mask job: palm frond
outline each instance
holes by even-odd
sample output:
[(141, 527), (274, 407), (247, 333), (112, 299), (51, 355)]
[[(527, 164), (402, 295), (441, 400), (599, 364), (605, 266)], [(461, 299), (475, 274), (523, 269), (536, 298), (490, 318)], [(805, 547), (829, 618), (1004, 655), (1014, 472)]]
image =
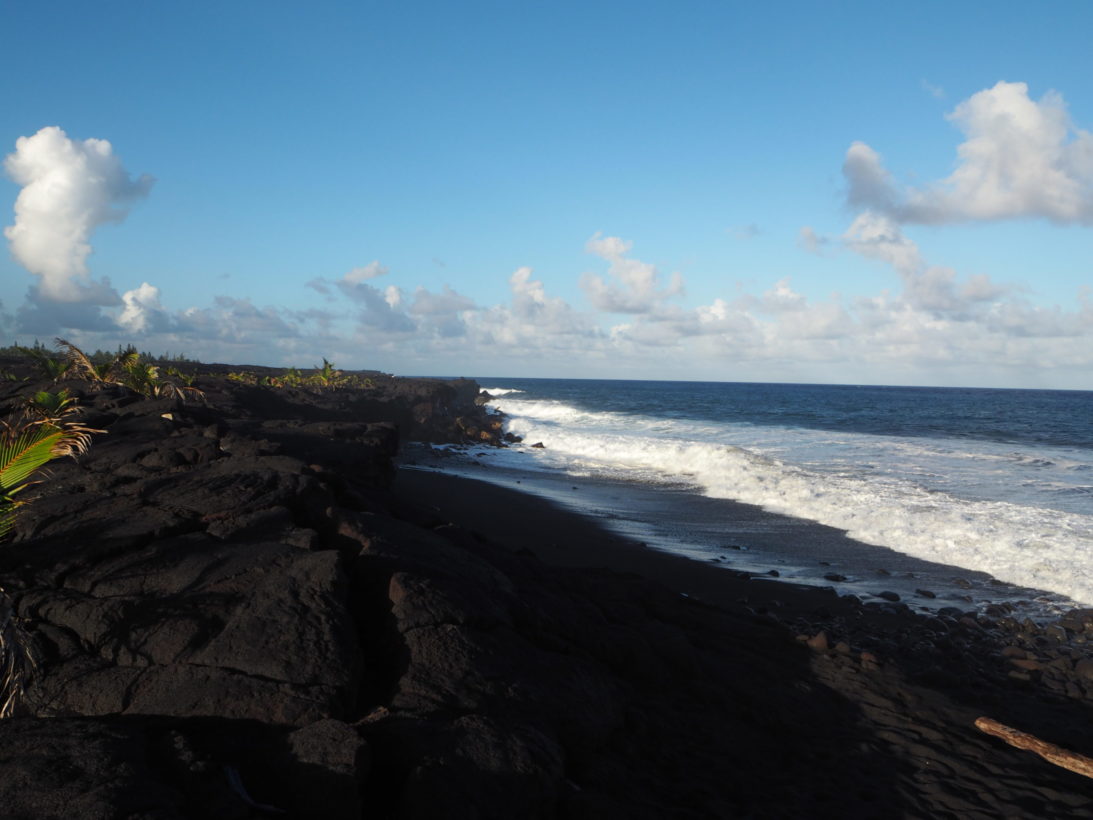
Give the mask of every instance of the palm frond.
[(97, 368), (91, 360), (79, 347), (57, 336), (54, 343), (59, 347), (67, 362), (70, 370), (79, 377), (92, 381), (99, 381)]
[(125, 350), (119, 352), (115, 358), (109, 365), (106, 372), (107, 377), (107, 381), (117, 382), (121, 379), (123, 374), (138, 366), (140, 359), (140, 354), (136, 349), (131, 346)]
[(0, 420), (0, 541), (6, 538), (13, 529), (18, 508), (22, 503), (16, 498), (17, 494), (34, 483), (32, 476), (50, 461), (62, 457), (76, 457), (86, 452), (91, 442), (91, 435), (105, 432), (70, 422), (53, 423), (45, 421), (30, 421), (17, 427)]
[(9, 494), (0, 494), (0, 540), (6, 539), (9, 534), (14, 528), (18, 504), (13, 497), (14, 492)]
[(26, 412), (33, 417), (58, 425), (64, 418), (78, 411), (76, 398), (71, 396), (66, 388), (56, 392), (44, 391), (37, 391), (26, 403)]
[(14, 616), (10, 600), (0, 588), (0, 719), (11, 716), (18, 702), (22, 698), (26, 678), (35, 666), (34, 660), (29, 648), (30, 641)]
[(45, 348), (18, 348), (34, 360), (38, 366), (42, 375), (54, 381), (60, 380), (68, 374), (71, 364), (63, 359), (52, 357)]
[(61, 444), (65, 434), (64, 430), (52, 424), (40, 422), (31, 422), (20, 427), (14, 427), (6, 422), (0, 422), (3, 426), (0, 430), (0, 488), (9, 491), (19, 487), (27, 481), (33, 473), (54, 458), (54, 448)]
[(33, 473), (55, 458), (79, 456), (86, 452), (90, 444), (91, 435), (105, 432), (72, 422), (33, 421), (17, 426), (0, 420), (0, 489), (8, 495), (14, 494), (29, 480)]

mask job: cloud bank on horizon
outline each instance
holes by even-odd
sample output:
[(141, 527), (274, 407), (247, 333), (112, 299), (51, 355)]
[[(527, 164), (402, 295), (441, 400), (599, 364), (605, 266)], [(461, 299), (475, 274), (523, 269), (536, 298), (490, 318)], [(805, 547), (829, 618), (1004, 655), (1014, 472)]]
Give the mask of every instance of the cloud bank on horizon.
[[(986, 369), (1004, 381), (1006, 373), (1038, 368), (1056, 375), (1053, 384), (1071, 387), (1070, 376), (1093, 365), (1093, 307), (1088, 292), (1074, 293), (1074, 306), (1039, 307), (1028, 300), (1023, 283), (997, 282), (985, 273), (965, 274), (928, 260), (904, 230), (909, 226), (1042, 219), (1081, 230), (1093, 224), (1093, 134), (1075, 126), (1059, 93), (1031, 99), (1026, 84), (1001, 82), (958, 103), (948, 117), (963, 134), (951, 175), (924, 185), (901, 185), (885, 166), (878, 151), (861, 141), (850, 144), (842, 164), (847, 206), (855, 212), (843, 234), (827, 237), (803, 225), (796, 244), (809, 254), (859, 256), (879, 263), (878, 288), (869, 296), (808, 299), (783, 275), (759, 289), (715, 296), (706, 303), (688, 304), (685, 277), (634, 256), (635, 239), (593, 233), (583, 248), (600, 269), (573, 273), (588, 304), (575, 304), (551, 293), (529, 265), (508, 274), (508, 298), (484, 305), (449, 284), (437, 289), (383, 282), (397, 276), (377, 259), (337, 276), (301, 277), (300, 290), (316, 293), (324, 307), (257, 306), (251, 299), (217, 296), (207, 306), (170, 307), (170, 283), (143, 282), (119, 295), (106, 277), (92, 279), (87, 263), (95, 229), (119, 221), (153, 188), (151, 176), (132, 177), (106, 139), (74, 140), (55, 125), (19, 139), (3, 168), (19, 187), (13, 224), (3, 230), (14, 258), (36, 279), (23, 305), (0, 322), (5, 335), (63, 335), (91, 349), (131, 341), (148, 350), (182, 350), (201, 359), (263, 364), (305, 364), (326, 355), (346, 367), (384, 366), (401, 371), (456, 375), (472, 367), (482, 374), (579, 375), (792, 380), (823, 372), (843, 374), (835, 380), (909, 382), (974, 383)], [(738, 238), (745, 242), (760, 232), (757, 227)]]

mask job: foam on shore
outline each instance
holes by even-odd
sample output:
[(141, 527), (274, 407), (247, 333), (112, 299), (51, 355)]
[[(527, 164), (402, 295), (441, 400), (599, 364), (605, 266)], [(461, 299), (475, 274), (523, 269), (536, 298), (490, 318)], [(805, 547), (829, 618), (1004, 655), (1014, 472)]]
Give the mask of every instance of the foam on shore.
[[(1093, 604), (1093, 516), (1005, 501), (959, 496), (944, 487), (950, 464), (974, 460), (978, 469), (993, 458), (1010, 465), (1023, 459), (1033, 476), (1047, 472), (1082, 471), (1085, 465), (1064, 457), (1031, 459), (1023, 454), (952, 448), (931, 440), (883, 442), (881, 437), (838, 434), (845, 449), (872, 457), (874, 464), (797, 463), (778, 457), (788, 438), (796, 437), (794, 454), (821, 449), (821, 440), (834, 434), (803, 430), (752, 430), (727, 432), (725, 425), (603, 412), (591, 413), (557, 401), (526, 400), (515, 397), (495, 403), (508, 417), (507, 428), (530, 443), (543, 442), (545, 449), (523, 448), (542, 469), (639, 481), (686, 484), (707, 496), (745, 502), (776, 513), (803, 518), (846, 531), (851, 538), (927, 560), (983, 572), (1010, 584), (1057, 593), (1081, 604)], [(1083, 485), (1069, 480), (1059, 491), (1080, 493)], [(899, 461), (899, 470), (887, 469), (881, 458)], [(917, 475), (904, 465), (919, 465)], [(1052, 477), (1038, 479), (1048, 488)], [(734, 436), (750, 446), (731, 443)]]

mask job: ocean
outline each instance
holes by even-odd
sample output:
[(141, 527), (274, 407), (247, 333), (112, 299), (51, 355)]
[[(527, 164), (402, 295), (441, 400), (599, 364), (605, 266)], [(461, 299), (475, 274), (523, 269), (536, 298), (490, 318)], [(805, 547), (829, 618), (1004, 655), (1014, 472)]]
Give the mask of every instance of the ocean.
[(907, 604), (924, 609), (948, 605), (979, 608), (1008, 601), (1038, 615), (1077, 605), (1093, 606), (1093, 392), (777, 384), (478, 378), (494, 408), (506, 415), (506, 429), (524, 440), (506, 450), (476, 448), (444, 463), (446, 469), (543, 494), (598, 518), (618, 532), (655, 548), (782, 579), (835, 586), (839, 592), (868, 599), (894, 591)]

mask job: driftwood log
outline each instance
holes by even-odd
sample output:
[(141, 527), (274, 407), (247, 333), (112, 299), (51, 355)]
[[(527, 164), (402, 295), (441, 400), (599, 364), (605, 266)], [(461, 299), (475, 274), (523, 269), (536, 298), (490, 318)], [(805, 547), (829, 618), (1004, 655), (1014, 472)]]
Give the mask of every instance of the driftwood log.
[(1093, 759), (1067, 750), (1063, 748), (1007, 726), (987, 717), (979, 717), (975, 722), (976, 727), (985, 733), (998, 738), (1017, 748), (1034, 752), (1051, 763), (1086, 777), (1093, 778)]

